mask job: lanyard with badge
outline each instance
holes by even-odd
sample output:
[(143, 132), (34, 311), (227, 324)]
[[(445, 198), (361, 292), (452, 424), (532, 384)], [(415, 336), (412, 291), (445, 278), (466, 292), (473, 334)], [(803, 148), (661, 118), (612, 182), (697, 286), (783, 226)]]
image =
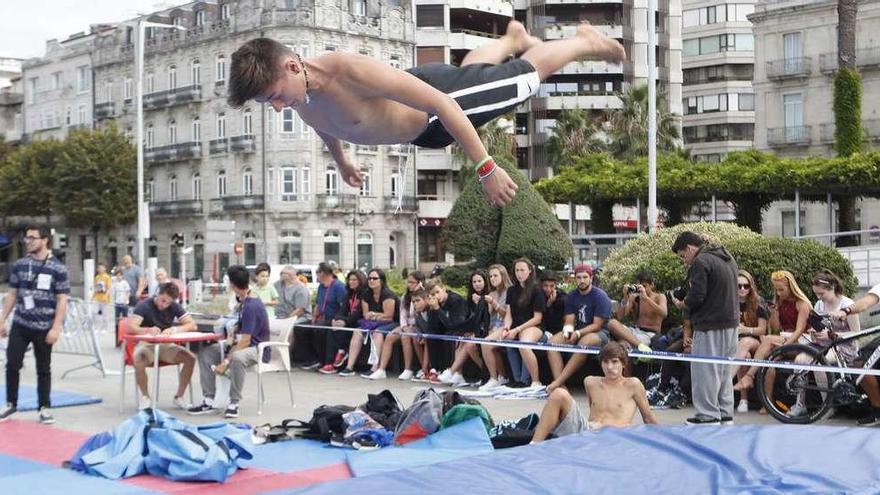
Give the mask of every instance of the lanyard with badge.
[(28, 292), (24, 295), (23, 300), (24, 310), (30, 310), (34, 309), (35, 305), (33, 294), (35, 290), (47, 291), (51, 290), (52, 274), (43, 273), (46, 264), (51, 256), (49, 253), (39, 266), (35, 273), (33, 270), (33, 258), (29, 259), (28, 264), (28, 273), (27, 277), (28, 285)]

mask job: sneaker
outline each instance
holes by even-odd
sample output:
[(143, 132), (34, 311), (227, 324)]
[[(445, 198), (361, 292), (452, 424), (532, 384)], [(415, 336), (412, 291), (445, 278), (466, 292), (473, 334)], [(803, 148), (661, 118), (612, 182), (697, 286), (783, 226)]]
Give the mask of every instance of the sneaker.
[(478, 388), (479, 391), (490, 391), (500, 386), (499, 380), (498, 380), (494, 378), (490, 378), (487, 382)]
[(5, 407), (0, 414), (0, 422), (6, 421), (8, 419), (17, 411), (17, 407), (8, 402)]
[(419, 381), (424, 379), (425, 377), (425, 373), (424, 371), (420, 369), (415, 375), (416, 376), (412, 379)]
[(303, 363), (299, 365), (299, 368), (306, 371), (312, 371), (317, 369), (321, 367), (321, 365), (318, 361), (314, 361), (314, 362), (307, 363)]
[(387, 374), (386, 370), (382, 369), (379, 369), (366, 376), (367, 379), (374, 380), (382, 380), (387, 379)]
[(239, 417), (239, 407), (238, 403), (230, 402), (226, 409), (224, 414), (225, 418), (232, 419)]
[(138, 403), (138, 409), (141, 410), (145, 410), (151, 408), (152, 404), (150, 397), (146, 396), (140, 396)]
[(338, 376), (345, 377), (355, 376), (353, 375), (355, 374), (354, 370), (347, 368), (342, 369), (344, 370), (339, 371)]
[(867, 415), (861, 418), (857, 421), (857, 426), (863, 426), (867, 427), (880, 425), (880, 410), (875, 409)]
[(449, 369), (445, 369), (438, 377), (442, 383), (447, 384), (452, 382), (454, 373)]
[(174, 405), (178, 408), (183, 410), (187, 410), (192, 406), (182, 397), (174, 397), (173, 402)]
[(189, 408), (185, 411), (191, 415), (198, 415), (211, 414), (217, 411), (214, 408), (212, 403), (209, 403), (206, 399), (200, 404)]
[(454, 387), (458, 387), (466, 385), (467, 383), (463, 376), (460, 372), (457, 372), (452, 375), (451, 379), (448, 383), (449, 386)]
[(687, 425), (721, 425), (721, 420), (717, 418), (698, 416), (686, 418), (685, 423)]
[(742, 414), (744, 414), (748, 412), (749, 408), (748, 401), (744, 400), (741, 400), (738, 405), (737, 408), (736, 412)]
[(545, 388), (545, 384), (544, 386), (541, 382), (532, 382), (532, 383), (525, 387), (524, 386), (525, 391), (537, 391)]
[(413, 371), (409, 369), (406, 369), (400, 374), (398, 378), (399, 380), (408, 381), (413, 379), (414, 375)]
[(722, 416), (720, 422), (721, 425), (725, 426), (729, 426), (734, 425), (734, 418), (730, 416)]
[(46, 407), (42, 407), (39, 411), (39, 423), (45, 425), (50, 425), (55, 423), (55, 418), (51, 413), (50, 409)]
[(786, 414), (789, 417), (797, 417), (806, 415), (808, 412), (805, 406), (799, 403), (795, 403), (789, 410)]
[(347, 351), (342, 350), (338, 350), (334, 359), (333, 364), (333, 368), (340, 368), (344, 365), (348, 355)]
[(433, 370), (431, 370), (426, 376), (425, 374), (424, 380), (429, 383), (437, 385), (443, 384), (443, 383), (440, 379), (439, 375)]
[(499, 375), (498, 378), (498, 382), (499, 386), (503, 386), (508, 384), (510, 382), (509, 381), (505, 376)]
[(336, 367), (332, 364), (327, 364), (320, 368), (317, 372), (328, 375), (337, 373), (337, 371)]

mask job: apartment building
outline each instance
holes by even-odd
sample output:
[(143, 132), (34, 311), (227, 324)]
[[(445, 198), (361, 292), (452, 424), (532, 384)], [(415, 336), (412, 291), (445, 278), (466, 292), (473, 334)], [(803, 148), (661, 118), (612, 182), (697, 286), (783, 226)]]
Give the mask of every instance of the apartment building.
[[(755, 43), (754, 87), (755, 91), (755, 147), (782, 156), (834, 155), (833, 77), (837, 69), (837, 3), (829, 0), (787, 0), (779, 2), (759, 3), (749, 18), (754, 25)], [(863, 89), (862, 110), (863, 126), (871, 137), (871, 144), (875, 146), (880, 136), (880, 102), (873, 96), (880, 93), (880, 2), (872, 0), (859, 3), (856, 42), (857, 65), (862, 77)], [(800, 235), (825, 233), (837, 229), (836, 214), (829, 215), (827, 202), (800, 203)], [(792, 237), (796, 234), (794, 201), (782, 201), (774, 204), (764, 215), (764, 234)], [(880, 225), (880, 202), (864, 198), (857, 203), (857, 222), (862, 230)], [(880, 236), (864, 235), (863, 243), (880, 243)]]

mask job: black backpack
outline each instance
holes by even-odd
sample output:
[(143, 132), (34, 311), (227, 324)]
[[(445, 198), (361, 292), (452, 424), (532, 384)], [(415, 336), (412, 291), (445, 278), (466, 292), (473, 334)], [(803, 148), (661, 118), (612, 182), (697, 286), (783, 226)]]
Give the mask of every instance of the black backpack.
[(367, 402), (359, 407), (362, 411), (366, 412), (369, 416), (388, 430), (393, 431), (395, 427), (400, 419), (402, 412), (399, 402), (390, 390), (385, 389), (378, 394), (368, 394), (368, 398)]
[(354, 407), (343, 405), (322, 405), (314, 410), (312, 419), (307, 422), (289, 419), (282, 422), (283, 427), (291, 429), (302, 429), (295, 435), (301, 438), (318, 440), (322, 442), (329, 443), (334, 436), (341, 436), (345, 434), (347, 426), (343, 418), (343, 414), (353, 411)]

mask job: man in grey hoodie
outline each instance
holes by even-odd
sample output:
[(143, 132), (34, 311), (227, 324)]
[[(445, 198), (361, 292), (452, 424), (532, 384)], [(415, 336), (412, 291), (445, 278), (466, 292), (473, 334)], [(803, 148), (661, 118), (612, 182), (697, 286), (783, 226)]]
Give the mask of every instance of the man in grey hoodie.
[[(693, 354), (703, 356), (731, 357), (735, 356), (739, 318), (739, 303), (737, 291), (737, 263), (724, 247), (709, 245), (698, 235), (686, 230), (675, 239), (672, 249), (688, 267), (687, 277), (688, 293), (684, 300), (672, 299), (677, 308), (688, 311), (692, 327), (692, 335), (685, 334), (685, 347), (690, 344)], [(692, 397), (696, 415), (686, 420), (687, 424), (703, 425), (733, 424), (733, 415), (734, 402), (732, 376), (733, 368), (723, 364), (691, 363)]]

